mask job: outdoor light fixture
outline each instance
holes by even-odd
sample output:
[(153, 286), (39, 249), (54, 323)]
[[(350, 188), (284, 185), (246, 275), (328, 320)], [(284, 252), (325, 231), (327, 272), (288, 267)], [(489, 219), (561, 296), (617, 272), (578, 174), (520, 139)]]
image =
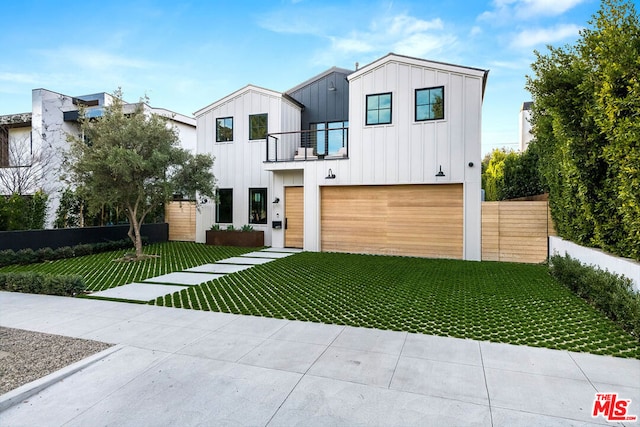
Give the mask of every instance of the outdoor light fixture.
[(330, 81), (328, 87), (328, 91), (336, 91), (336, 88), (333, 82), (334, 81)]
[(276, 196), (272, 203), (276, 204), (280, 202), (280, 199), (277, 197)]
[(337, 176), (333, 173), (332, 169), (329, 169), (328, 172), (327, 177), (326, 175), (325, 179), (335, 179), (336, 177)]
[(443, 171), (442, 172), (442, 168), (440, 164), (439, 171), (435, 176), (438, 177), (444, 177), (445, 175)]

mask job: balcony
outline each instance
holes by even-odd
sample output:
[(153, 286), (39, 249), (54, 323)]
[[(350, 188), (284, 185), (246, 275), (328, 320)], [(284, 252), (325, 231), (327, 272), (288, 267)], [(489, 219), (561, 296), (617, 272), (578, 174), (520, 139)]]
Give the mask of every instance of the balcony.
[(266, 153), (266, 162), (283, 162), (348, 158), (348, 126), (344, 126), (344, 122), (339, 122), (340, 127), (331, 123), (314, 124), (312, 130), (272, 133), (267, 134)]

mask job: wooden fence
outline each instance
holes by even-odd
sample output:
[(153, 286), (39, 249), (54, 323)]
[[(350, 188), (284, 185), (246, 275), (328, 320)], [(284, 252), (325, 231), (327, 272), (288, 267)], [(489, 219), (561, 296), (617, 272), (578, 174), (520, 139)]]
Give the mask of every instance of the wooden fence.
[(501, 202), (482, 202), (482, 261), (500, 261), (530, 263), (537, 263), (544, 262), (548, 256), (548, 236), (555, 234), (548, 207), (548, 201), (505, 201)]
[(165, 205), (165, 220), (169, 225), (169, 241), (195, 241), (196, 235), (196, 204), (192, 201), (173, 201)]

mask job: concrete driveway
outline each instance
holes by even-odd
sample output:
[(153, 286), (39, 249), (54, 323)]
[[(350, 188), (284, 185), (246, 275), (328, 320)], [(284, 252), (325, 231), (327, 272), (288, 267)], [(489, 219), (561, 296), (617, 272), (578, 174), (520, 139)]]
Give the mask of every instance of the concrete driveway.
[(0, 413), (0, 426), (148, 426), (240, 425), (261, 426), (325, 426), (330, 425), (397, 426), (538, 426), (616, 425), (592, 414), (596, 392), (616, 392), (620, 399), (633, 399), (628, 414), (640, 415), (640, 361), (578, 353), (407, 333), (104, 301), (0, 292), (0, 326), (92, 339), (120, 345), (116, 351)]

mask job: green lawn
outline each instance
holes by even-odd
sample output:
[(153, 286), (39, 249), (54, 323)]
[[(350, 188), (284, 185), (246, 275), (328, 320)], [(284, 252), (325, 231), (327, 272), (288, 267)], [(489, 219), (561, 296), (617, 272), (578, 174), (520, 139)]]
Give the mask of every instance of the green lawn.
[(114, 260), (120, 258), (126, 253), (133, 250), (124, 250), (37, 264), (25, 265), (16, 265), (0, 268), (0, 272), (17, 271), (30, 271), (54, 274), (77, 274), (83, 277), (87, 285), (87, 290), (98, 291), (168, 273), (185, 269), (239, 255), (254, 250), (250, 248), (217, 247), (185, 242), (171, 242), (149, 245), (144, 248), (144, 254), (157, 254), (161, 257), (146, 260), (142, 262), (115, 262)]
[[(640, 343), (590, 306), (551, 278), (546, 266), (495, 262), (470, 262), (447, 260), (306, 252), (261, 265), (158, 299), (152, 303), (160, 305), (404, 331), (620, 356), (640, 358)], [(6, 267), (0, 271), (24, 270), (83, 275), (91, 290), (99, 290), (245, 253), (252, 249), (214, 247), (190, 243), (169, 243), (148, 246), (144, 252), (161, 254), (161, 258), (135, 263), (114, 262), (124, 251), (34, 265)]]

